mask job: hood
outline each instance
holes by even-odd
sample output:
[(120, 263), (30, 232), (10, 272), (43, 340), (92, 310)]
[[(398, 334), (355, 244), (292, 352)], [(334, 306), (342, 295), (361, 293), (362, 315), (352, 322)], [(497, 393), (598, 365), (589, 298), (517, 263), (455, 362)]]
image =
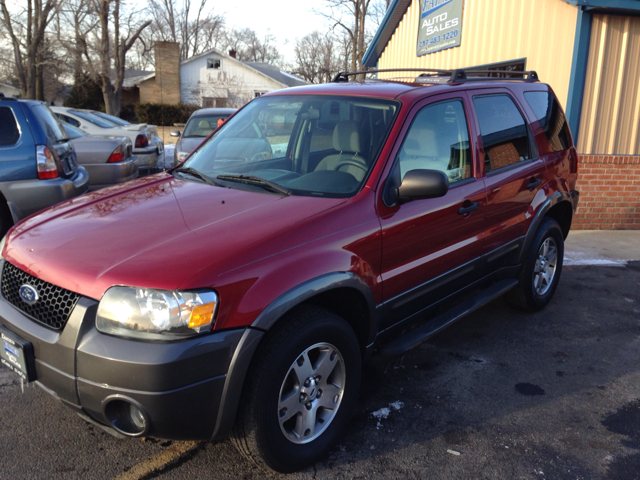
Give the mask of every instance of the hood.
[(37, 214), (18, 224), (8, 235), (4, 255), (8, 261), (38, 278), (97, 300), (112, 285), (126, 285), (175, 290), (204, 269), (226, 271), (233, 262), (248, 263), (291, 247), (288, 235), (281, 235), (298, 222), (342, 203), (347, 199), (336, 199), (290, 196), (284, 197), (258, 192), (210, 186), (199, 182), (175, 179), (169, 173), (152, 176), (78, 197)]

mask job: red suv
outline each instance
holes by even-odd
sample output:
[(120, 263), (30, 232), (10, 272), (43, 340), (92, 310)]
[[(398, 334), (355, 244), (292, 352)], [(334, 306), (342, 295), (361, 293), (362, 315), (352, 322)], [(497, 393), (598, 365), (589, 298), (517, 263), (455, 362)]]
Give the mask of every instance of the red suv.
[(174, 170), (81, 196), (26, 219), (10, 231), (3, 246), (0, 322), (2, 363), (92, 421), (129, 436), (208, 440), (231, 434), (240, 450), (258, 463), (282, 472), (304, 468), (329, 450), (352, 413), (358, 396), (362, 361), (375, 351), (397, 356), (504, 292), (513, 303), (531, 311), (543, 308), (554, 294), (562, 269), (563, 247), (577, 203), (577, 157), (565, 117), (550, 87), (538, 82), (534, 72), (521, 72), (520, 79), (479, 77), (460, 71), (428, 72), (404, 81), (350, 80), (351, 74), (339, 74), (333, 83), (279, 91), (261, 96), (238, 111)]

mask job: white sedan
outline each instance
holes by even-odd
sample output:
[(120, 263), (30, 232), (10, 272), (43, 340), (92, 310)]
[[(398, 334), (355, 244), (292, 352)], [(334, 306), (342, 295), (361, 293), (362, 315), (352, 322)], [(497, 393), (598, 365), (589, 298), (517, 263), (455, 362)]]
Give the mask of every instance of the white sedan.
[(125, 136), (129, 138), (133, 145), (133, 154), (138, 157), (138, 166), (150, 169), (156, 165), (159, 156), (164, 155), (164, 147), (162, 141), (158, 138), (155, 128), (144, 124), (131, 124), (123, 120), (116, 123), (117, 116), (110, 119), (103, 114), (99, 116), (91, 111), (67, 107), (60, 107), (54, 106), (50, 108), (60, 120), (82, 130), (86, 133), (92, 135)]

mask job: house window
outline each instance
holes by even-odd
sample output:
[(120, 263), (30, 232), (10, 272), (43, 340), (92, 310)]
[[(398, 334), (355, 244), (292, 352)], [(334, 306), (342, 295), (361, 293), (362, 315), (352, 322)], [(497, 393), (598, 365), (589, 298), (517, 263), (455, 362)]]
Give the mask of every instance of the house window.
[(221, 59), (219, 58), (213, 57), (215, 58), (208, 58), (207, 61), (207, 69), (220, 69), (221, 67)]
[(260, 97), (262, 95), (268, 92), (262, 91), (254, 91), (254, 98)]
[(227, 102), (227, 98), (221, 97), (202, 97), (202, 108), (222, 108), (226, 107)]

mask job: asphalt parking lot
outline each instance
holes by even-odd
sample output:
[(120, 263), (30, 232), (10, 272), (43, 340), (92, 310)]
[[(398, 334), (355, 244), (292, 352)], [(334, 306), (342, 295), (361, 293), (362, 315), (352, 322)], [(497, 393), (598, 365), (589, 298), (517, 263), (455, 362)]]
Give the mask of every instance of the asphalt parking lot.
[[(446, 330), (416, 350), (393, 362), (378, 356), (366, 365), (357, 412), (339, 444), (324, 461), (288, 478), (459, 478), (640, 479), (640, 262), (630, 262), (625, 266), (565, 266), (558, 291), (548, 309), (536, 314), (521, 314), (498, 300)], [(173, 479), (214, 478), (278, 478), (246, 462), (228, 441), (204, 444), (147, 440), (120, 440), (87, 423), (35, 386), (22, 389), (12, 372), (0, 367), (0, 478), (150, 478)]]

